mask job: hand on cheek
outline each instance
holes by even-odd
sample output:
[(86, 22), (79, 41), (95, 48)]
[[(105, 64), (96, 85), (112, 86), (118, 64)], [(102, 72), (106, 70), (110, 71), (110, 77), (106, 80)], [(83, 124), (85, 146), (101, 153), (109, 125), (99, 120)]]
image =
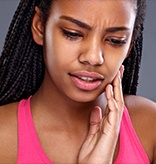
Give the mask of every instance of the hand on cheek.
[(112, 163), (115, 150), (119, 133), (121, 120), (122, 120), (122, 117), (124, 105), (123, 96), (122, 92), (121, 79), (123, 75), (124, 68), (121, 65), (120, 69), (114, 79), (112, 84), (108, 84), (106, 88), (106, 92), (107, 106), (105, 110), (104, 117), (102, 118), (101, 110), (99, 107), (95, 107), (92, 112), (91, 114), (90, 121), (90, 127), (88, 135), (84, 143), (81, 148), (78, 158), (78, 163), (84, 163), (88, 164), (93, 163)]
[(123, 78), (124, 70), (124, 65), (121, 65), (119, 69), (120, 75), (121, 80)]

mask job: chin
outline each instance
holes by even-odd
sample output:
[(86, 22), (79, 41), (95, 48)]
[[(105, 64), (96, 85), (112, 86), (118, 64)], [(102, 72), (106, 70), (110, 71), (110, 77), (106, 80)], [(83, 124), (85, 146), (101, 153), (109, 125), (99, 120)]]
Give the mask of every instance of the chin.
[(71, 99), (75, 101), (76, 102), (83, 103), (87, 103), (92, 102), (97, 100), (97, 99), (101, 94), (90, 93), (86, 93), (84, 94), (78, 94), (71, 97)]

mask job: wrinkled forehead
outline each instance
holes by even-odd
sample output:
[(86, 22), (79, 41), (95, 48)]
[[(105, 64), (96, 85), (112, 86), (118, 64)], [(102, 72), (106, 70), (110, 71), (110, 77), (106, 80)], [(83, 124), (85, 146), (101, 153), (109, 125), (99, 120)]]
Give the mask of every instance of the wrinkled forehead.
[(137, 7), (138, 0), (52, 0), (52, 3), (50, 4), (59, 3), (63, 5), (64, 5), (65, 8), (65, 4), (69, 4), (67, 5), (69, 6), (73, 4), (82, 4), (80, 5), (85, 4), (87, 5), (89, 3), (93, 3), (93, 4), (97, 3), (101, 3), (101, 5), (102, 7), (104, 3), (106, 6), (106, 3), (112, 3), (110, 2), (118, 3), (122, 2), (120, 3), (125, 3), (129, 4), (130, 2), (131, 6), (132, 4), (134, 8), (136, 11)]
[(97, 24), (104, 23), (114, 25), (118, 24), (121, 25), (125, 25), (130, 26), (130, 24), (133, 24), (136, 16), (136, 11), (135, 13), (136, 7), (135, 0), (54, 0), (52, 6), (51, 15), (59, 16), (64, 15), (72, 17), (87, 23), (88, 24), (92, 26), (97, 22)]

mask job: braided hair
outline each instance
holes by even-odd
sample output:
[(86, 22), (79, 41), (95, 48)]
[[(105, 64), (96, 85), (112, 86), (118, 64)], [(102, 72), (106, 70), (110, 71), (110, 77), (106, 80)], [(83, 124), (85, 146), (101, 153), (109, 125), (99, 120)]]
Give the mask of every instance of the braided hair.
[[(35, 43), (32, 36), (31, 29), (31, 25), (33, 16), (35, 12), (35, 6), (39, 7), (41, 11), (43, 23), (46, 23), (52, 4), (52, 0), (21, 0), (14, 15), (7, 34), (1, 56), (0, 57), (0, 105), (2, 105), (13, 102), (18, 101), (22, 99), (27, 98), (35, 93), (39, 88), (43, 80), (44, 76), (44, 69), (45, 69), (43, 57), (43, 47)], [(145, 0), (134, 0), (137, 6), (137, 15), (135, 23), (134, 34), (134, 44), (131, 50), (129, 57), (125, 59), (124, 63), (125, 69), (122, 84), (123, 82), (123, 93), (130, 94), (136, 94), (138, 82), (138, 77), (141, 59), (142, 51), (143, 33), (143, 25), (145, 14), (146, 4)]]

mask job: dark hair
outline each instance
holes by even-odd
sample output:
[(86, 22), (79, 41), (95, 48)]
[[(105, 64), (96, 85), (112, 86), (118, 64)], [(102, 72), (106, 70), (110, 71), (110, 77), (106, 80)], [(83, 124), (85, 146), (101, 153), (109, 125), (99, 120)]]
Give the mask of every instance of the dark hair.
[[(31, 28), (31, 24), (35, 6), (38, 6), (41, 10), (43, 22), (46, 23), (49, 14), (50, 8), (52, 5), (52, 0), (21, 0), (10, 25), (1, 56), (0, 57), (0, 105), (2, 105), (13, 102), (18, 101), (24, 98), (28, 98), (29, 96), (34, 94), (39, 88), (43, 80), (44, 73), (43, 48), (35, 43), (32, 37)], [(135, 23), (134, 35), (135, 37), (134, 44), (131, 50), (129, 57), (124, 61), (125, 69), (123, 80), (123, 93), (132, 94), (136, 94), (137, 87), (138, 81), (138, 76), (141, 58), (142, 50), (142, 42), (143, 38), (142, 36), (145, 13), (146, 4), (145, 0), (132, 0), (137, 3), (137, 15)]]

